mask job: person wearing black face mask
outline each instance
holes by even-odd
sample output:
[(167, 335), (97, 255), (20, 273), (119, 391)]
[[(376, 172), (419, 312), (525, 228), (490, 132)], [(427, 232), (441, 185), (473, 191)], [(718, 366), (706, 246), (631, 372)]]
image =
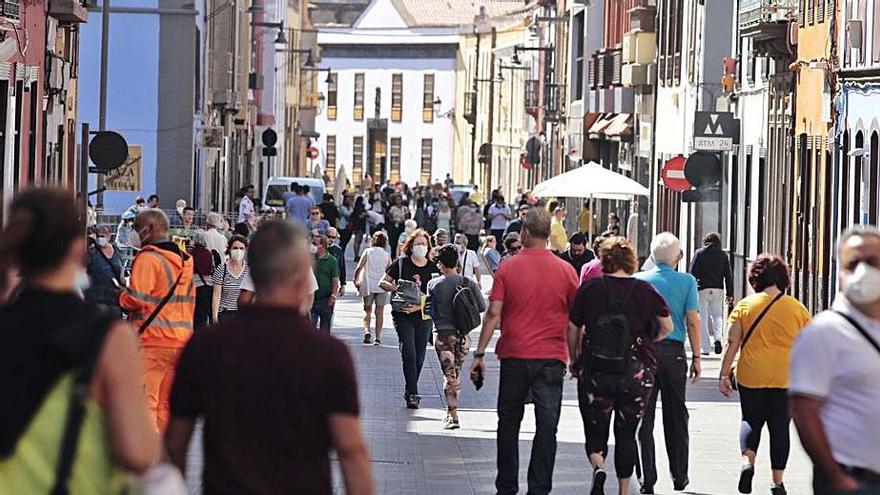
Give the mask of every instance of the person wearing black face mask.
[(559, 257), (569, 263), (576, 271), (579, 275), (582, 267), (595, 258), (594, 254), (586, 248), (586, 238), (583, 233), (578, 232), (569, 237), (569, 246), (567, 250), (559, 253)]

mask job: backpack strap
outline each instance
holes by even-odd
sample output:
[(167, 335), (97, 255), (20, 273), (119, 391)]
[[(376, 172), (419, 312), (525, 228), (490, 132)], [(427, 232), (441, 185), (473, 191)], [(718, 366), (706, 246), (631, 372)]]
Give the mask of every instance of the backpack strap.
[(66, 416), (56, 471), (55, 483), (50, 493), (52, 495), (68, 495), (69, 491), (68, 483), (71, 476), (82, 425), (86, 411), (86, 401), (89, 395), (89, 390), (96, 365), (111, 325), (117, 318), (105, 310), (99, 310), (96, 315), (81, 324), (82, 326), (95, 325), (97, 329), (93, 338), (92, 346), (85, 360), (79, 368), (74, 371), (74, 381), (71, 390), (69, 407)]

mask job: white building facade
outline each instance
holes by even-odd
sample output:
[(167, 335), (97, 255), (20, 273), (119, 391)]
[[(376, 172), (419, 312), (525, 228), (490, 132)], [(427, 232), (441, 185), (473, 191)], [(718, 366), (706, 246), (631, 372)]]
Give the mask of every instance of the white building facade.
[(368, 173), (377, 181), (403, 181), (410, 185), (431, 183), (443, 180), (451, 172), (454, 153), (454, 122), (456, 83), (457, 28), (453, 26), (423, 26), (407, 11), (400, 12), (407, 2), (374, 0), (351, 27), (318, 27), (318, 43), (322, 50), (321, 67), (329, 70), (329, 78), (319, 76), (319, 92), (324, 95), (324, 107), (316, 119), (319, 155), (315, 161), (330, 179), (342, 170), (353, 186), (359, 185)]

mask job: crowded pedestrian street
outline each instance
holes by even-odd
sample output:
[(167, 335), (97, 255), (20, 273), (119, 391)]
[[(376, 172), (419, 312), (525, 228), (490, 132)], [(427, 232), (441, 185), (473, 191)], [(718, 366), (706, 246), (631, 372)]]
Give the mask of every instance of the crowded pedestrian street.
[[(419, 410), (410, 410), (401, 406), (400, 363), (396, 337), (390, 324), (386, 326), (387, 339), (379, 347), (362, 343), (361, 300), (352, 295), (340, 299), (334, 318), (332, 334), (346, 343), (352, 353), (358, 374), (364, 433), (370, 448), (370, 460), (378, 494), (449, 495), (494, 494), (496, 410), (499, 364), (494, 360), (489, 361), (486, 385), (478, 393), (469, 382), (463, 385), (460, 403), (461, 429), (450, 431), (441, 428), (446, 408), (443, 399), (443, 375), (438, 361), (431, 353), (426, 360), (420, 381), (423, 399)], [(688, 389), (692, 456), (691, 484), (684, 493), (696, 495), (724, 495), (734, 493), (739, 471), (738, 435), (740, 410), (737, 399), (719, 395), (717, 381), (721, 360), (713, 356), (706, 360), (705, 378)], [(558, 437), (559, 447), (557, 454), (553, 494), (584, 494), (591, 474), (584, 455), (584, 433), (578, 410), (576, 383), (566, 379)], [(809, 460), (798, 442), (792, 425), (793, 448), (786, 475), (786, 485), (791, 494), (809, 494), (812, 469)], [(203, 463), (199, 440), (191, 446), (188, 481), (194, 495), (201, 494), (199, 468)], [(755, 485), (759, 494), (762, 486), (770, 486), (768, 445), (765, 441), (759, 452)], [(527, 458), (535, 426), (531, 414), (527, 413), (521, 432), (521, 457)], [(669, 476), (662, 476), (656, 488), (658, 494), (674, 494)], [(335, 462), (334, 493), (346, 493)], [(658, 472), (668, 473), (665, 455), (658, 457)], [(654, 432), (658, 444), (662, 442), (662, 423)], [(612, 481), (605, 485), (608, 493), (614, 493), (617, 488)], [(484, 277), (485, 283), (491, 285), (491, 278)], [(520, 482), (526, 484), (524, 470)], [(353, 294), (354, 285), (350, 283), (348, 289)]]
[(0, 495), (752, 495), (880, 495), (880, 0), (125, 0), (2, 0), (0, 9), (0, 398)]

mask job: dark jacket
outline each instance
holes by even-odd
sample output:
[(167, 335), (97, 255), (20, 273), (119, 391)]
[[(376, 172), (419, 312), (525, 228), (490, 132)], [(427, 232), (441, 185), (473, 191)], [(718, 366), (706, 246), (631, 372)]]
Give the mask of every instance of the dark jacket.
[(690, 272), (697, 280), (698, 284), (698, 289), (723, 289), (726, 287), (726, 295), (733, 296), (733, 286), (732, 275), (728, 256), (721, 248), (719, 244), (707, 244), (695, 252), (691, 265)]
[(330, 246), (328, 250), (330, 254), (336, 258), (338, 262), (340, 283), (343, 287), (346, 281), (346, 266), (344, 256), (344, 251), (342, 247), (337, 244), (333, 244), (335, 245)]

